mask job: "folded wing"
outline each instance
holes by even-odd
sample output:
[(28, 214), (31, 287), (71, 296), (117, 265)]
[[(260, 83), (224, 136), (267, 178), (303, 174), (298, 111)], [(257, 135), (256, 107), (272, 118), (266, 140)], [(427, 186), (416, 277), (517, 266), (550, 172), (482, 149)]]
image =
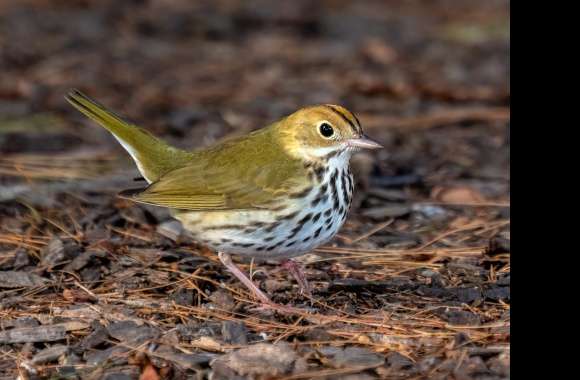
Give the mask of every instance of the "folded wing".
[(269, 207), (283, 199), (288, 194), (307, 185), (307, 173), (302, 163), (287, 156), (266, 131), (265, 130), (217, 146), (213, 148), (195, 153), (195, 157), (185, 166), (167, 173), (140, 193), (132, 194), (120, 194), (134, 201), (177, 209), (199, 211), (241, 209), (257, 209)]

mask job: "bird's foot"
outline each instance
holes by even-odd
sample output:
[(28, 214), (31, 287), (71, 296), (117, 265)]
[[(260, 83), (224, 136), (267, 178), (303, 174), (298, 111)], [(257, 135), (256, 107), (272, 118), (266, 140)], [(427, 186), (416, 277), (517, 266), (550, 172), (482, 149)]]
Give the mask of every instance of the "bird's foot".
[(301, 313), (305, 311), (291, 306), (280, 305), (274, 302), (263, 292), (254, 283), (232, 260), (231, 256), (226, 253), (220, 252), (219, 251), (218, 256), (223, 265), (248, 288), (256, 298), (260, 301), (261, 305), (254, 309), (259, 310), (272, 310), (284, 313), (292, 314)]
[(281, 268), (287, 270), (295, 279), (299, 285), (300, 293), (305, 295), (312, 298), (311, 288), (309, 283), (305, 275), (303, 267), (301, 264), (291, 259), (287, 259), (280, 264)]
[[(267, 310), (273, 310), (281, 313), (294, 314), (301, 314), (307, 311), (292, 306), (280, 305), (271, 301), (267, 295), (259, 289), (247, 275), (238, 267), (234, 264), (229, 254), (221, 252), (219, 252), (218, 256), (223, 265), (249, 289), (256, 298), (260, 301), (261, 305), (255, 308), (256, 311)], [(285, 263), (283, 268), (289, 270), (297, 279), (301, 285), (305, 283), (308, 290), (308, 284), (298, 263), (292, 261), (293, 264), (287, 264)], [(303, 282), (300, 282), (296, 276), (300, 276)]]
[(273, 303), (266, 294), (262, 292), (244, 272), (238, 267), (234, 264), (229, 254), (221, 252), (219, 252), (218, 256), (223, 265), (237, 278), (264, 304), (273, 304)]

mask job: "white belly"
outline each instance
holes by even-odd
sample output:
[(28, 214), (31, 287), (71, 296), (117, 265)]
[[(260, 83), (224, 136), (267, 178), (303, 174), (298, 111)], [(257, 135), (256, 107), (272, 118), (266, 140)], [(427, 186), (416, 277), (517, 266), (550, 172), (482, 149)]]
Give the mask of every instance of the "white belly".
[(348, 169), (331, 168), (325, 175), (323, 182), (327, 186), (316, 186), (306, 195), (298, 199), (292, 199), (292, 205), (281, 211), (274, 212), (269, 210), (189, 212), (176, 212), (175, 217), (183, 223), (185, 229), (191, 232), (195, 239), (217, 251), (260, 258), (285, 258), (302, 255), (327, 242), (334, 237), (343, 224), (350, 206), (354, 183)]

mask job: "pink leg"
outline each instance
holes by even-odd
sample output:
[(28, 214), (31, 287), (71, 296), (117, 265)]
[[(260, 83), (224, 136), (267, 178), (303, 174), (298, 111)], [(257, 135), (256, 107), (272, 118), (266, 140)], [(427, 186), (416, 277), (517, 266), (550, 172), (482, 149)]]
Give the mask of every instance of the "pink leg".
[(299, 286), (301, 294), (305, 294), (311, 297), (311, 289), (309, 284), (304, 273), (302, 265), (295, 261), (291, 259), (287, 259), (281, 263), (281, 267), (289, 271), (294, 278), (297, 282)]
[(249, 289), (263, 304), (263, 305), (257, 309), (270, 308), (275, 309), (281, 312), (291, 314), (300, 314), (304, 313), (304, 310), (299, 309), (289, 306), (285, 306), (279, 305), (273, 302), (250, 280), (247, 275), (234, 264), (229, 254), (221, 252), (219, 252), (218, 256), (223, 265)]
[(229, 254), (221, 252), (219, 251), (218, 256), (223, 265), (248, 288), (259, 300), (266, 304), (270, 305), (274, 305), (272, 301), (247, 277), (247, 275), (234, 264)]

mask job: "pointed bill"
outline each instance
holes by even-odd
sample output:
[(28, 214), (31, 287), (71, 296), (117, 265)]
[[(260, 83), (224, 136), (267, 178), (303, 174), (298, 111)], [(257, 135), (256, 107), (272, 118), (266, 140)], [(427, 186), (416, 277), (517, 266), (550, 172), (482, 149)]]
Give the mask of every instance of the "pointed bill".
[(384, 147), (380, 144), (363, 135), (362, 137), (348, 140), (347, 139), (347, 143), (349, 147), (353, 147), (365, 149), (379, 149)]

